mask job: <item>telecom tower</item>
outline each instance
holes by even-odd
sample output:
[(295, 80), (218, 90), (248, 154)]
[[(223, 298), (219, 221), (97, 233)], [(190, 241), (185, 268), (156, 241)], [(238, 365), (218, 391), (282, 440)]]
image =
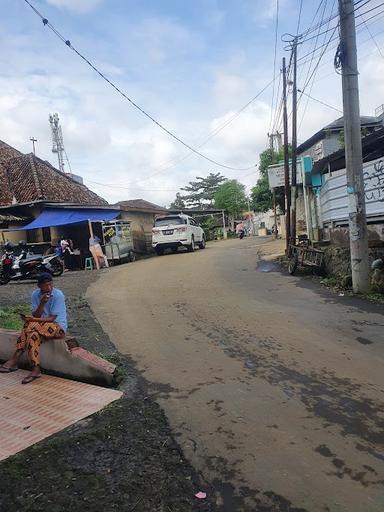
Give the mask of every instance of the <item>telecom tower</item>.
[(65, 172), (64, 167), (64, 161), (65, 151), (63, 139), (62, 131), (61, 127), (59, 123), (59, 118), (57, 113), (49, 114), (49, 121), (51, 126), (52, 142), (52, 152), (57, 153), (58, 157), (59, 170), (63, 173)]

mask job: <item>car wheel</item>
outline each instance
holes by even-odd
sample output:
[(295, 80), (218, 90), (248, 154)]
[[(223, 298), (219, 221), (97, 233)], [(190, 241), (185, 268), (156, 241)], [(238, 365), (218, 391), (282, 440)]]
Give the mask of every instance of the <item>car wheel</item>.
[(155, 249), (156, 253), (158, 256), (162, 256), (164, 254), (164, 250), (163, 248), (159, 248), (159, 247)]
[(203, 235), (202, 240), (199, 245), (200, 249), (205, 249), (206, 245), (205, 237)]
[(195, 244), (194, 237), (193, 234), (191, 238), (191, 243), (188, 247), (188, 252), (194, 252), (195, 248)]

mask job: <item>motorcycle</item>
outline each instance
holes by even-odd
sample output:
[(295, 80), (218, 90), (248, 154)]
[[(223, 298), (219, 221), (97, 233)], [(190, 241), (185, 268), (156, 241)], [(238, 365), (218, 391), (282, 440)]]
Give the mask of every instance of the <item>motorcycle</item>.
[(245, 235), (245, 230), (240, 230), (239, 233), (239, 239), (243, 239)]
[(5, 252), (1, 260), (0, 277), (0, 285), (4, 285), (13, 280), (36, 279), (41, 272), (48, 272), (52, 274), (52, 276), (57, 277), (61, 275), (64, 269), (60, 258), (56, 255), (42, 256), (44, 255), (35, 255), (27, 251), (26, 246), (19, 244), (21, 248), (20, 254), (15, 257), (13, 247), (9, 242), (5, 247)]

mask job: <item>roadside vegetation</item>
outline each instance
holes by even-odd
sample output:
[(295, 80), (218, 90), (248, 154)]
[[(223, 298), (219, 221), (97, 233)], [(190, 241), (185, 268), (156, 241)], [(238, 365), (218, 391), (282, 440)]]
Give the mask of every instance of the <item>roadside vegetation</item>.
[(13, 305), (7, 306), (0, 308), (0, 328), (11, 329), (18, 330), (22, 328), (23, 324), (20, 314), (30, 314), (30, 304), (21, 303), (23, 304)]

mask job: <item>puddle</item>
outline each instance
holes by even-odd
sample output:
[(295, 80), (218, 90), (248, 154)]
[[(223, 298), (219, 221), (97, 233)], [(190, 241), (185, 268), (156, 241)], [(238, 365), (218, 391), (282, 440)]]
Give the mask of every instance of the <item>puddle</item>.
[(257, 264), (255, 269), (261, 272), (278, 272), (280, 271), (280, 267), (275, 263), (270, 261), (260, 260)]

